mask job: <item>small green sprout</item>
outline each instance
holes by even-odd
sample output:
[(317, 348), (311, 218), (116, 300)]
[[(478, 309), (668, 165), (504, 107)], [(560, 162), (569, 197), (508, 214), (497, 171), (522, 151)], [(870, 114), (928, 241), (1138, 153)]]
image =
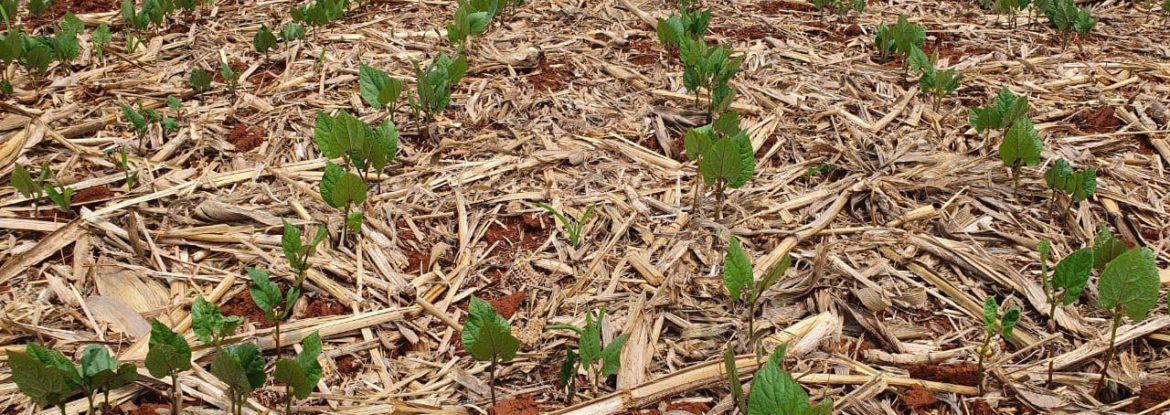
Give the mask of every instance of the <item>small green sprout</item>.
[(713, 120), (716, 115), (725, 112), (734, 100), (735, 90), (729, 86), (730, 79), (737, 74), (747, 55), (732, 56), (733, 50), (730, 45), (709, 46), (703, 38), (682, 38), (679, 49), (680, 57), (684, 64), (684, 86), (695, 95), (696, 105), (702, 100), (702, 91), (707, 91), (707, 108), (708, 120)]
[(678, 5), (680, 13), (671, 15), (664, 19), (658, 19), (656, 32), (659, 40), (666, 46), (676, 48), (680, 46), (683, 39), (702, 39), (706, 33), (712, 16), (710, 9), (700, 11), (690, 8), (694, 0), (681, 0)]
[(1118, 239), (1112, 234), (1107, 226), (1102, 225), (1095, 236), (1093, 243), (1093, 268), (1098, 271), (1102, 271), (1109, 262), (1129, 249), (1127, 245)]
[(892, 54), (898, 54), (908, 58), (913, 46), (921, 49), (924, 45), (926, 33), (925, 26), (909, 23), (905, 16), (899, 16), (897, 23), (891, 26), (883, 24), (878, 27), (874, 40), (875, 45), (881, 58), (885, 59)]
[(1008, 15), (1008, 20), (1010, 27), (1014, 29), (1017, 21), (1016, 19), (1018, 12), (1027, 8), (1031, 0), (995, 0), (994, 8), (997, 13)]
[(780, 346), (755, 375), (751, 387), (750, 394), (745, 394), (739, 379), (738, 369), (735, 362), (735, 356), (729, 344), (724, 355), (725, 375), (731, 390), (733, 400), (743, 414), (771, 414), (778, 413), (798, 415), (831, 415), (833, 411), (832, 399), (824, 398), (816, 405), (811, 404), (809, 396), (795, 379), (785, 371), (782, 364), (786, 351), (786, 345)]
[(1035, 165), (1038, 161), (1043, 147), (1043, 143), (1040, 139), (1029, 118), (1021, 118), (1012, 125), (1005, 135), (999, 149), (1001, 159), (1004, 165), (1011, 168), (1013, 187), (1018, 192), (1021, 166)]
[[(17, 63), (21, 61), (24, 49), (24, 37), (19, 26), (13, 26), (9, 24), (5, 33), (0, 36), (0, 62), (5, 68), (13, 63)], [(0, 72), (0, 93), (7, 94), (11, 94), (14, 90), (6, 70)], [(4, 20), (8, 22), (7, 14)]]
[(1056, 29), (1061, 35), (1062, 51), (1066, 49), (1069, 42), (1074, 35), (1081, 38), (1087, 37), (1097, 24), (1096, 19), (1092, 17), (1090, 10), (1079, 8), (1074, 0), (1052, 0), (1042, 2), (1038, 0), (1037, 5), (1041, 7), (1048, 18), (1050, 25)]
[(449, 104), (452, 88), (462, 80), (468, 68), (466, 58), (462, 53), (453, 58), (445, 54), (439, 54), (424, 70), (417, 61), (412, 61), (413, 67), (417, 81), (416, 94), (408, 96), (408, 102), (416, 119), (420, 119), (424, 122), (431, 122), (435, 116), (445, 110)]
[(277, 44), (278, 40), (276, 36), (270, 30), (266, 25), (262, 24), (256, 33), (253, 38), (253, 45), (256, 51), (265, 55), (265, 61), (269, 60), (269, 51)]
[(240, 74), (233, 70), (229, 64), (225, 62), (221, 63), (220, 72), (224, 80), (228, 87), (229, 92), (232, 96), (236, 96)]
[(305, 32), (303, 26), (294, 22), (289, 22), (282, 27), (280, 31), (280, 37), (283, 42), (291, 42), (295, 40), (300, 40), (305, 38)]
[(985, 107), (969, 107), (969, 124), (975, 129), (977, 133), (990, 135), (990, 131), (1010, 128), (1016, 121), (1027, 117), (1030, 107), (1027, 96), (1017, 96), (1005, 88), (1000, 90), (991, 104)]
[(929, 58), (919, 47), (912, 46), (909, 58), (911, 71), (920, 71), (919, 85), (922, 92), (932, 97), (932, 109), (937, 112), (943, 99), (956, 91), (963, 78), (962, 74), (953, 69), (937, 70), (936, 66), (938, 59), (937, 49)]
[(554, 216), (562, 225), (571, 245), (575, 248), (579, 246), (581, 233), (585, 225), (594, 213), (595, 205), (590, 205), (579, 220), (568, 217), (556, 209), (549, 205), (542, 203), (536, 203), (537, 206), (545, 210)]
[(241, 415), (246, 398), (252, 391), (264, 385), (266, 378), (265, 367), (266, 363), (257, 345), (249, 343), (241, 343), (221, 349), (217, 354), (210, 367), (210, 372), (218, 379), (227, 385), (230, 401), (230, 408), (229, 412), (235, 415)]
[(233, 334), (238, 327), (244, 322), (239, 316), (226, 316), (222, 315), (219, 307), (207, 301), (200, 295), (191, 307), (192, 329), (199, 340), (205, 344), (220, 349), (225, 338)]
[(990, 353), (991, 343), (997, 335), (1005, 340), (1011, 340), (1014, 328), (1020, 319), (1020, 308), (1013, 306), (1001, 315), (999, 311), (999, 306), (994, 297), (988, 297), (983, 304), (984, 340), (978, 351), (978, 383), (979, 391), (982, 395), (985, 388), (986, 376), (984, 366), (985, 357)]
[(1044, 174), (1045, 182), (1053, 192), (1053, 199), (1061, 192), (1067, 195), (1073, 203), (1079, 203), (1094, 195), (1097, 186), (1096, 179), (1096, 169), (1092, 168), (1074, 171), (1065, 159), (1057, 159)]
[(1131, 321), (1137, 322), (1145, 319), (1151, 310), (1157, 306), (1161, 284), (1158, 269), (1155, 263), (1153, 252), (1149, 247), (1137, 247), (1126, 251), (1109, 261), (1102, 271), (1098, 283), (1098, 302), (1101, 309), (1109, 311), (1113, 315), (1108, 351), (1094, 392), (1100, 392), (1105, 385), (1109, 365), (1115, 356), (1115, 346), (1117, 330), (1124, 317), (1128, 317)]
[[(70, 397), (82, 391), (81, 377), (76, 367), (61, 353), (36, 344), (28, 344), (23, 352), (11, 350), (6, 353), (12, 375), (11, 379), (22, 393), (29, 397), (34, 404), (41, 407), (57, 407), (63, 415)], [(90, 409), (92, 414), (92, 404)]]
[(699, 212), (699, 198), (702, 192), (702, 182), (716, 187), (716, 217), (721, 219), (725, 200), (725, 189), (730, 188), (741, 188), (754, 175), (755, 167), (754, 151), (746, 131), (739, 130), (739, 115), (734, 112), (728, 112), (723, 114), (711, 124), (689, 130), (684, 139), (685, 152), (689, 160), (696, 160), (702, 181), (697, 185), (700, 190), (696, 192), (692, 212)]
[(466, 50), (468, 39), (473, 36), (478, 36), (484, 33), (490, 23), (492, 16), (491, 12), (477, 10), (471, 4), (464, 0), (458, 0), (459, 5), (456, 11), (453, 22), (447, 25), (447, 33), (448, 41), (460, 51)]
[(44, 196), (44, 185), (50, 173), (47, 167), (42, 169), (38, 178), (34, 179), (25, 167), (20, 164), (16, 164), (10, 178), (11, 184), (20, 194), (26, 198), (33, 200), (34, 202)]
[(296, 357), (291, 359), (287, 358), (276, 361), (273, 379), (286, 385), (285, 398), (285, 414), (292, 414), (291, 402), (294, 397), (302, 400), (308, 398), (310, 394), (322, 376), (322, 368), (317, 359), (322, 350), (322, 342), (318, 333), (314, 333), (302, 340), (302, 350)]
[(812, 0), (813, 5), (821, 13), (823, 18), (826, 11), (830, 11), (834, 12), (840, 16), (847, 16), (851, 11), (855, 11), (859, 14), (865, 11), (866, 5), (865, 0)]
[(133, 382), (138, 378), (136, 366), (132, 363), (119, 363), (104, 346), (92, 344), (83, 349), (80, 364), (80, 372), (82, 388), (88, 400), (90, 414), (94, 414), (94, 401), (96, 392), (103, 395), (102, 413), (110, 413), (109, 395), (110, 391)]
[(401, 96), (406, 84), (400, 79), (392, 77), (382, 71), (362, 63), (359, 68), (359, 85), (361, 98), (371, 107), (375, 109), (385, 108), (391, 117), (398, 108)]
[(94, 31), (91, 36), (94, 46), (96, 57), (100, 62), (105, 62), (104, 51), (112, 39), (112, 37), (109, 26), (105, 23), (101, 23)]
[(621, 352), (628, 339), (629, 334), (623, 334), (616, 337), (608, 344), (604, 344), (601, 331), (607, 311), (603, 307), (597, 310), (591, 310), (586, 314), (584, 327), (562, 324), (549, 325), (548, 330), (570, 330), (578, 335), (577, 353), (568, 352), (561, 371), (561, 386), (566, 390), (569, 402), (575, 394), (575, 375), (580, 368), (584, 368), (592, 373), (593, 384), (595, 388), (608, 377), (617, 374), (621, 366)]
[(280, 288), (270, 280), (268, 271), (251, 267), (244, 268), (253, 282), (250, 288), (250, 294), (253, 301), (263, 313), (266, 320), (274, 325), (274, 349), (279, 355), (281, 347), (281, 336), (280, 323), (288, 317), (301, 294), (300, 287), (295, 286), (290, 288), (287, 293), (282, 293)]
[(733, 304), (742, 298), (746, 303), (748, 330), (747, 338), (743, 339), (743, 345), (750, 345), (755, 344), (754, 318), (759, 304), (759, 300), (768, 289), (778, 281), (791, 265), (792, 258), (786, 255), (764, 275), (760, 281), (754, 281), (754, 273), (750, 257), (743, 251), (740, 241), (733, 235), (730, 240), (728, 251), (724, 258), (723, 281)]
[(211, 88), (211, 76), (207, 71), (201, 68), (196, 68), (191, 71), (189, 79), (189, 84), (192, 90), (196, 94), (201, 94), (210, 90)]
[(501, 362), (511, 361), (515, 356), (519, 348), (519, 342), (511, 333), (511, 329), (508, 321), (498, 314), (488, 302), (473, 296), (470, 302), (467, 317), (461, 335), (461, 341), (464, 348), (475, 360), (489, 362), (488, 370), (492, 404), (496, 404), (495, 370), (497, 365)]
[(171, 377), (171, 414), (180, 414), (180, 405), (182, 398), (178, 378), (179, 373), (192, 369), (191, 360), (191, 349), (185, 339), (157, 320), (153, 320), (151, 333), (148, 345), (148, 351), (144, 363), (152, 377), (158, 378)]

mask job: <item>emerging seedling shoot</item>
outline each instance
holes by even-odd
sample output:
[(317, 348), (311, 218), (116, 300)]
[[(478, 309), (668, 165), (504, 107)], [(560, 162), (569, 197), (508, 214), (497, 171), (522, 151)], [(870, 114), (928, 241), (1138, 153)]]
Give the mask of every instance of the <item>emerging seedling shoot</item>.
[(507, 320), (500, 316), (489, 303), (477, 297), (472, 297), (468, 309), (468, 313), (461, 336), (461, 341), (465, 349), (476, 361), (489, 362), (488, 371), (492, 405), (496, 403), (495, 369), (500, 362), (511, 361), (515, 356), (519, 348), (519, 342), (511, 333), (511, 328)]

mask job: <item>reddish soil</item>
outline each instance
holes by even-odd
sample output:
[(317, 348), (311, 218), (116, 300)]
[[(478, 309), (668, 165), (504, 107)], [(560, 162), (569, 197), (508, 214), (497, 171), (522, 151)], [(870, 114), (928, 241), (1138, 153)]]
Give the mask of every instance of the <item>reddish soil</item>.
[(567, 87), (567, 80), (573, 78), (573, 71), (571, 65), (563, 61), (546, 60), (537, 66), (535, 71), (527, 77), (527, 82), (539, 90), (561, 91)]
[(129, 413), (129, 415), (155, 415), (170, 413), (170, 408), (169, 404), (162, 404), (146, 403), (139, 406)]
[(1105, 106), (1081, 112), (1075, 117), (1078, 127), (1084, 131), (1091, 134), (1098, 134), (1115, 132), (1119, 126), (1114, 107)]
[(857, 24), (852, 24), (845, 29), (842, 33), (846, 36), (851, 37), (862, 35), (864, 32), (861, 27)]
[(898, 395), (898, 400), (908, 409), (913, 413), (928, 413), (929, 409), (938, 403), (933, 393), (921, 385), (915, 384), (904, 392)]
[(512, 399), (502, 400), (488, 408), (487, 411), (489, 415), (539, 415), (539, 409), (535, 401), (531, 395), (525, 394)]
[(970, 402), (970, 415), (997, 415), (998, 412), (988, 404), (986, 400), (981, 399), (977, 400), (968, 401)]
[(677, 53), (664, 53), (663, 45), (656, 40), (648, 39), (636, 39), (629, 42), (629, 48), (635, 53), (631, 53), (630, 62), (638, 65), (647, 66), (654, 65), (660, 62), (680, 63), (681, 61)]
[(666, 412), (677, 411), (682, 411), (697, 415), (702, 415), (707, 413), (711, 408), (706, 404), (701, 402), (671, 402), (666, 405)]
[[(672, 140), (671, 147), (672, 158), (676, 161), (683, 162), (687, 161), (686, 155), (684, 154), (685, 148), (685, 135), (679, 135)], [(666, 156), (666, 154), (657, 137), (653, 134), (652, 134), (643, 140), (643, 146), (650, 150)]]
[(534, 249), (540, 245), (553, 229), (553, 226), (545, 226), (543, 214), (528, 213), (523, 215), (502, 217), (488, 228), (483, 240), (488, 246), (499, 243), (491, 255), (501, 255), (505, 260), (510, 259), (517, 251)]
[(764, 14), (771, 15), (779, 14), (783, 11), (806, 12), (817, 12), (816, 8), (812, 4), (806, 3), (801, 3), (779, 0), (773, 0), (769, 1), (763, 1), (758, 3), (751, 7), (753, 9)]
[(773, 28), (761, 25), (754, 25), (745, 27), (717, 27), (712, 29), (712, 32), (732, 39), (736, 41), (743, 41), (761, 39), (768, 37), (778, 37), (777, 31)]
[(253, 301), (251, 297), (247, 292), (243, 292), (230, 301), (225, 302), (221, 307), (221, 311), (224, 315), (239, 316), (253, 323), (262, 328), (270, 327), (272, 325), (267, 322), (263, 312)]
[(233, 144), (238, 151), (245, 152), (252, 150), (260, 146), (266, 139), (266, 132), (261, 126), (248, 126), (242, 123), (237, 123), (232, 129), (229, 134), (228, 140)]
[(118, 10), (120, 6), (120, 1), (116, 0), (58, 0), (40, 16), (33, 16), (28, 13), (24, 13), (23, 19), (26, 30), (31, 30), (46, 25), (52, 25), (60, 21), (63, 16), (68, 12), (75, 14), (83, 14), (105, 12)]
[(526, 299), (527, 295), (526, 291), (520, 291), (513, 294), (505, 296), (489, 301), (489, 302), (498, 313), (505, 319), (510, 319), (520, 307)]
[(259, 89), (269, 85), (279, 79), (280, 75), (285, 71), (285, 63), (282, 61), (273, 61), (259, 66), (255, 72), (249, 77), (249, 81)]
[(1144, 411), (1153, 407), (1165, 401), (1170, 398), (1170, 382), (1164, 382), (1147, 385), (1143, 385), (1138, 395), (1138, 399), (1125, 408), (1127, 411), (1133, 413)]
[(113, 196), (113, 192), (105, 185), (83, 188), (73, 195), (71, 201), (71, 205), (82, 205), (96, 202), (109, 200)]
[(345, 375), (350, 375), (359, 372), (363, 366), (362, 362), (353, 356), (347, 355), (336, 359), (335, 363), (339, 372)]
[(971, 386), (977, 386), (979, 369), (977, 364), (968, 362), (963, 363), (939, 365), (929, 364), (921, 364), (910, 366), (908, 369), (911, 377), (917, 379)]
[(305, 313), (304, 318), (311, 318), (338, 315), (349, 313), (349, 308), (335, 301), (321, 298), (316, 298), (311, 301), (307, 307)]

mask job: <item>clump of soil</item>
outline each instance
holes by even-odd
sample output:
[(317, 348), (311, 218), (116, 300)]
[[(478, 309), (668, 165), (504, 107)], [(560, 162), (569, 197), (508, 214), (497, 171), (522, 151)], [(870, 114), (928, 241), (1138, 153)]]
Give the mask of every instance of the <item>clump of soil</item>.
[(1125, 408), (1127, 411), (1133, 413), (1144, 411), (1153, 407), (1165, 401), (1170, 398), (1170, 382), (1163, 382), (1143, 386), (1138, 395), (1138, 399)]
[(270, 61), (270, 62), (260, 65), (249, 78), (249, 81), (258, 89), (263, 88), (279, 78), (281, 74), (285, 71), (285, 61)]
[(516, 252), (522, 250), (531, 250), (539, 246), (552, 230), (552, 226), (545, 226), (541, 215), (533, 213), (528, 213), (517, 216), (500, 217), (497, 222), (491, 225), (482, 239), (489, 246), (499, 243), (491, 255), (501, 256), (506, 260), (511, 259)]
[(980, 399), (970, 401), (970, 415), (997, 415), (997, 413), (986, 400)]
[(1080, 112), (1076, 117), (1078, 126), (1084, 131), (1091, 134), (1099, 134), (1115, 132), (1119, 126), (1114, 107), (1105, 106), (1094, 109)]
[[(685, 154), (685, 135), (679, 135), (670, 141), (672, 158), (676, 161), (683, 162), (687, 161)], [(650, 150), (666, 156), (666, 154), (657, 137), (653, 134), (652, 134), (643, 140), (643, 146)]]
[(697, 415), (702, 415), (707, 413), (711, 409), (707, 404), (700, 402), (671, 402), (666, 405), (666, 412), (679, 411), (686, 412)]
[(113, 196), (113, 192), (105, 185), (95, 186), (79, 190), (78, 192), (74, 194), (71, 200), (71, 205), (81, 205), (99, 201), (109, 200)]
[(238, 151), (245, 152), (252, 150), (263, 144), (266, 139), (266, 134), (264, 129), (259, 126), (248, 126), (242, 123), (237, 123), (232, 128), (229, 134), (228, 139)]
[(225, 302), (221, 307), (221, 313), (230, 316), (238, 316), (257, 325), (257, 326), (263, 328), (272, 326), (266, 319), (264, 313), (254, 302), (251, 297), (247, 292), (243, 292), (235, 297), (232, 301)]
[(139, 406), (129, 413), (129, 415), (155, 415), (168, 414), (170, 411), (170, 404), (162, 404), (146, 403)]
[(539, 415), (539, 409), (535, 401), (531, 395), (525, 394), (512, 399), (502, 400), (487, 409), (488, 415)]
[(527, 77), (528, 82), (539, 90), (559, 91), (565, 89), (567, 85), (566, 80), (573, 77), (573, 72), (570, 64), (563, 61), (558, 61), (546, 60), (537, 66), (535, 71)]
[(318, 298), (311, 301), (307, 307), (305, 313), (304, 318), (312, 318), (345, 314), (349, 312), (349, 308), (335, 301), (321, 298)]
[(336, 359), (335, 363), (338, 371), (339, 372), (345, 375), (350, 375), (359, 372), (364, 365), (356, 358), (350, 355), (346, 355)]
[(979, 369), (977, 364), (968, 362), (961, 363), (940, 365), (930, 364), (920, 364), (914, 365), (908, 368), (911, 377), (916, 379), (950, 383), (969, 386), (978, 386), (978, 379)]
[(920, 384), (913, 385), (903, 393), (899, 394), (898, 398), (906, 408), (915, 413), (924, 413), (938, 402), (933, 393)]
[(520, 291), (513, 294), (505, 296), (489, 301), (489, 302), (497, 312), (505, 319), (510, 319), (515, 313), (526, 299), (527, 295), (526, 291)]
[(773, 0), (756, 3), (752, 8), (764, 14), (771, 15), (779, 14), (783, 11), (806, 12), (817, 12), (816, 8), (811, 4), (780, 0)]

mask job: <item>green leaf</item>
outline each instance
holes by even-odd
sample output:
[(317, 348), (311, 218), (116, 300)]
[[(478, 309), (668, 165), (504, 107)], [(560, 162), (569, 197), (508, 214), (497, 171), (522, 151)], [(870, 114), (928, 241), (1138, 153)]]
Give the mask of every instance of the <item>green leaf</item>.
[(1055, 191), (1063, 191), (1067, 189), (1067, 185), (1073, 173), (1071, 167), (1067, 161), (1063, 159), (1058, 159), (1051, 165), (1044, 175), (1045, 182), (1049, 188)]
[(226, 384), (238, 396), (247, 394), (263, 385), (266, 377), (264, 370), (265, 362), (257, 346), (250, 343), (244, 343), (235, 345), (222, 349), (211, 364), (210, 371), (215, 377)]
[(756, 374), (751, 386), (748, 402), (748, 414), (806, 414), (811, 409), (808, 395), (794, 379), (780, 368), (780, 361), (783, 357), (781, 353), (775, 353)]
[(1018, 322), (1020, 317), (1020, 309), (1014, 306), (1005, 312), (1001, 320), (1000, 332), (1002, 337), (1009, 340), (1012, 338), (1014, 328)]
[(709, 125), (704, 127), (690, 129), (687, 133), (684, 139), (684, 147), (686, 155), (690, 161), (696, 160), (706, 152), (712, 143), (711, 130)]
[(581, 332), (578, 341), (578, 347), (582, 364), (587, 367), (591, 367), (595, 362), (602, 359), (602, 347), (601, 328), (605, 313), (605, 309), (601, 308), (598, 313), (597, 322), (594, 321), (594, 313), (591, 309), (586, 315), (585, 325)]
[(92, 344), (87, 346), (82, 351), (80, 363), (81, 369), (81, 376), (84, 378), (92, 378), (100, 372), (117, 370), (118, 361), (111, 356), (108, 350), (103, 345)]
[(754, 174), (755, 166), (754, 151), (750, 140), (745, 131), (740, 132), (729, 140), (735, 148), (739, 157), (741, 166), (739, 174), (727, 182), (727, 186), (731, 188), (739, 188), (746, 184)]
[(26, 346), (26, 352), (34, 359), (44, 364), (55, 368), (61, 370), (69, 387), (74, 388), (80, 388), (82, 381), (81, 374), (76, 366), (65, 356), (61, 352), (44, 347), (34, 343), (31, 343)]
[(577, 363), (577, 356), (572, 349), (567, 348), (565, 360), (562, 363), (558, 377), (558, 384), (563, 388), (569, 386), (569, 383), (576, 374)]
[(934, 63), (918, 46), (912, 46), (910, 50), (908, 58), (909, 68), (911, 72), (929, 70), (933, 71), (934, 67)]
[(759, 282), (749, 298), (749, 302), (753, 303), (770, 288), (773, 286), (792, 264), (792, 257), (786, 254), (778, 263), (768, 270), (763, 279)]
[(1055, 269), (1052, 281), (1053, 287), (1065, 290), (1062, 304), (1067, 305), (1076, 301), (1080, 296), (1085, 286), (1093, 268), (1093, 250), (1089, 248), (1084, 248), (1074, 252), (1060, 262)]
[(605, 377), (616, 375), (620, 369), (621, 361), (621, 352), (630, 335), (624, 334), (613, 339), (613, 341), (606, 345), (602, 352), (602, 362), (603, 362), (601, 374)]
[(503, 317), (499, 315), (489, 303), (477, 297), (472, 297), (469, 307), (469, 314), (466, 320), (461, 336), (462, 344), (472, 357), (479, 361), (509, 361), (513, 359), (519, 348), (519, 341), (512, 336), (509, 324)]
[(1005, 166), (1032, 165), (1037, 164), (1043, 145), (1030, 120), (1024, 118), (1015, 122), (1007, 132), (999, 148), (1001, 159)]
[(1095, 192), (1097, 186), (1096, 177), (1096, 169), (1090, 168), (1073, 174), (1069, 181), (1067, 190), (1069, 190), (1074, 203), (1078, 203), (1092, 196)]
[(156, 378), (160, 378), (191, 369), (191, 349), (183, 337), (172, 331), (165, 324), (153, 319), (148, 351), (144, 363), (150, 374)]
[(383, 90), (388, 88), (392, 80), (385, 72), (364, 64), (359, 65), (359, 89), (360, 95), (366, 103), (375, 109), (381, 109), (386, 103), (379, 98)]
[(17, 189), (20, 194), (27, 198), (32, 198), (35, 196), (39, 196), (42, 192), (41, 186), (38, 183), (34, 182), (31, 176), (22, 164), (16, 164), (11, 175), (11, 183), (13, 187)]
[(270, 280), (268, 271), (251, 267), (244, 267), (252, 281), (249, 291), (253, 301), (264, 314), (266, 319), (271, 322), (279, 320), (275, 312), (278, 307), (284, 308), (284, 297), (279, 287)]
[(1109, 310), (1120, 308), (1133, 321), (1142, 321), (1157, 304), (1159, 295), (1160, 281), (1152, 250), (1146, 247), (1132, 248), (1109, 262), (1102, 272), (1098, 283), (1099, 297), (1099, 304), (1102, 309)]
[(998, 318), (998, 305), (996, 299), (993, 297), (987, 297), (983, 305), (983, 320), (985, 327), (988, 332), (992, 332), (996, 326)]
[[(733, 301), (738, 301), (744, 288), (752, 289), (753, 279), (753, 272), (750, 258), (745, 254), (738, 239), (733, 235), (730, 240), (728, 251), (724, 259), (724, 264), (723, 281)], [(754, 297), (754, 293), (748, 293), (748, 295)]]
[(315, 333), (302, 340), (303, 351), (293, 359), (282, 359), (275, 364), (274, 380), (289, 385), (291, 394), (299, 399), (307, 399), (321, 377), (322, 369), (316, 358), (321, 354), (321, 340), (319, 334)]
[(278, 40), (266, 25), (262, 24), (261, 26), (254, 36), (253, 41), (253, 45), (256, 51), (260, 53), (266, 53), (277, 44)]
[(355, 234), (360, 233), (361, 227), (363, 220), (363, 216), (362, 212), (353, 212), (346, 217), (345, 224), (346, 228)]
[(102, 22), (94, 31), (91, 35), (91, 38), (94, 43), (100, 47), (101, 47), (109, 43), (112, 39), (112, 37), (108, 24)]
[(1094, 269), (1101, 270), (1112, 260), (1123, 253), (1128, 249), (1127, 245), (1119, 240), (1110, 232), (1109, 228), (1102, 225), (1094, 239), (1093, 251), (1094, 263)]
[(200, 295), (193, 304), (191, 309), (192, 321), (192, 328), (195, 333), (197, 338), (204, 344), (214, 344), (218, 340), (230, 335), (239, 324), (239, 317), (226, 318), (222, 315), (219, 308), (215, 305), (208, 302)]
[(78, 391), (69, 385), (66, 372), (53, 366), (42, 363), (26, 353), (17, 351), (7, 351), (8, 364), (12, 372), (11, 380), (16, 384), (19, 390), (39, 406), (55, 406), (63, 402)]
[(291, 42), (291, 41), (305, 38), (304, 28), (299, 24), (292, 22), (290, 22), (281, 28), (280, 35), (281, 39), (286, 42)]
[(810, 413), (812, 415), (833, 415), (833, 403), (830, 398), (826, 397), (820, 401), (817, 405), (811, 408)]
[(202, 93), (211, 90), (211, 78), (207, 71), (201, 68), (192, 69), (189, 80), (189, 84), (195, 93)]
[(359, 176), (345, 171), (328, 161), (319, 187), (320, 193), (325, 202), (330, 206), (338, 209), (342, 209), (351, 204), (362, 204), (365, 200), (368, 189), (365, 183)]

